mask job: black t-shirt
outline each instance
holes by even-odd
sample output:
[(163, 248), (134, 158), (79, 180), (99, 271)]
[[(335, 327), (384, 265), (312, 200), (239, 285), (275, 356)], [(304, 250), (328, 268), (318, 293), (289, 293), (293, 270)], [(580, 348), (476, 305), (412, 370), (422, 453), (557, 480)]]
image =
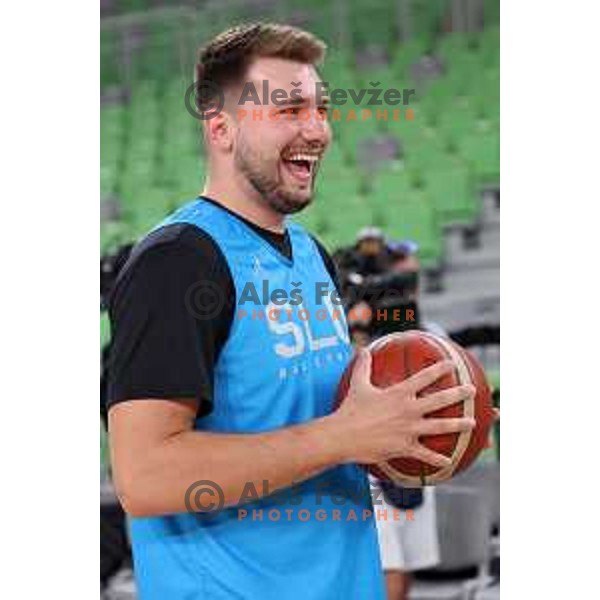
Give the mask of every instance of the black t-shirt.
[[(118, 277), (109, 299), (108, 307), (113, 333), (108, 360), (108, 406), (122, 401), (147, 398), (168, 399), (196, 398), (198, 402), (200, 416), (211, 411), (214, 367), (228, 335), (235, 313), (235, 287), (226, 259), (214, 239), (206, 232), (191, 224), (171, 224), (155, 230), (137, 245)], [(210, 319), (195, 318), (189, 307), (189, 293), (199, 281), (211, 281), (223, 291), (222, 297), (228, 299), (215, 317)], [(235, 218), (242, 220), (287, 257), (291, 259), (292, 249), (288, 232), (280, 234), (263, 229), (236, 214)], [(320, 243), (314, 240), (335, 285), (339, 289), (336, 270), (333, 261)]]

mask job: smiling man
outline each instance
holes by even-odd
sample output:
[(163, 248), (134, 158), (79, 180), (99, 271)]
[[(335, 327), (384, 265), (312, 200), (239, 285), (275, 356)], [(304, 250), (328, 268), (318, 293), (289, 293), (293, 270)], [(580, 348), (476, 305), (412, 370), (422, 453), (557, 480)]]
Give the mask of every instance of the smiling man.
[[(325, 281), (333, 292), (336, 276), (329, 255), (309, 233), (286, 218), (311, 204), (319, 164), (332, 136), (316, 93), (324, 45), (309, 33), (285, 26), (260, 24), (227, 30), (201, 50), (196, 78), (224, 91), (224, 109), (202, 123), (209, 166), (203, 195), (175, 212), (138, 244), (118, 279), (109, 307), (114, 332), (109, 381), (109, 424), (115, 484), (125, 510), (131, 515), (131, 535), (140, 600), (245, 599), (382, 600), (384, 592), (375, 525), (365, 472), (356, 463), (376, 463), (394, 456), (411, 456), (442, 467), (450, 461), (419, 444), (418, 435), (467, 430), (475, 425), (471, 419), (424, 419), (424, 414), (463, 399), (474, 390), (462, 386), (420, 398), (416, 394), (453, 368), (444, 362), (431, 366), (401, 384), (382, 390), (371, 386), (369, 353), (361, 355), (346, 402), (333, 412), (334, 392), (351, 355), (345, 318), (301, 320), (300, 308), (312, 315), (325, 308), (333, 317), (333, 306), (314, 297)], [(242, 290), (250, 283), (259, 291), (266, 280), (271, 289), (286, 290), (288, 299), (301, 281), (303, 303), (280, 305), (282, 320), (236, 318)], [(236, 105), (246, 81), (259, 85), (266, 80), (291, 95), (299, 82), (303, 97), (290, 105)], [(260, 496), (238, 508), (251, 487)], [(288, 502), (267, 493), (291, 489)], [(271, 305), (243, 307), (267, 313)], [(268, 517), (273, 508), (285, 515), (278, 520)], [(203, 514), (222, 503), (224, 510)], [(241, 107), (253, 118), (240, 116)]]

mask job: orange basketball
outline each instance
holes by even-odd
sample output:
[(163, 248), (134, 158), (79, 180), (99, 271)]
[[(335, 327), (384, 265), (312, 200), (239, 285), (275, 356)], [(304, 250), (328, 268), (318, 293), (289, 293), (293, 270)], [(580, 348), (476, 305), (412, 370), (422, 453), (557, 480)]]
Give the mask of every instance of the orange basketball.
[[(494, 420), (491, 393), (484, 370), (472, 354), (448, 339), (421, 331), (412, 331), (390, 334), (378, 339), (368, 347), (372, 357), (371, 383), (382, 388), (401, 382), (420, 370), (442, 360), (452, 360), (455, 366), (454, 371), (423, 390), (419, 395), (425, 395), (456, 385), (471, 384), (476, 387), (476, 395), (472, 401), (464, 401), (429, 413), (426, 417), (475, 417), (476, 427), (469, 432), (422, 436), (420, 440), (423, 445), (452, 459), (451, 465), (443, 468), (432, 466), (413, 458), (398, 458), (366, 467), (377, 477), (407, 486), (417, 486), (433, 484), (446, 480), (470, 465), (487, 445), (489, 432)], [(344, 373), (337, 392), (336, 407), (346, 398), (355, 358)]]

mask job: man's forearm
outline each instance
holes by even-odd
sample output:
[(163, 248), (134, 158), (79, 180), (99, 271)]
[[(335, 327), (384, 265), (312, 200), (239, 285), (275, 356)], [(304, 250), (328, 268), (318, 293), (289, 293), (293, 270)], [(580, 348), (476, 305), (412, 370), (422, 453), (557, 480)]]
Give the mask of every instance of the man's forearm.
[(238, 504), (248, 483), (253, 483), (257, 493), (262, 494), (264, 480), (268, 481), (269, 493), (311, 477), (326, 469), (347, 460), (344, 440), (335, 417), (329, 416), (296, 426), (262, 434), (224, 434), (194, 431), (185, 431), (170, 437), (151, 448), (141, 460), (135, 460), (136, 468), (124, 469), (117, 477), (122, 502), (129, 513), (136, 516), (148, 516), (184, 512), (189, 509), (185, 503), (186, 492), (196, 481), (203, 480), (214, 482), (223, 492), (225, 506)]

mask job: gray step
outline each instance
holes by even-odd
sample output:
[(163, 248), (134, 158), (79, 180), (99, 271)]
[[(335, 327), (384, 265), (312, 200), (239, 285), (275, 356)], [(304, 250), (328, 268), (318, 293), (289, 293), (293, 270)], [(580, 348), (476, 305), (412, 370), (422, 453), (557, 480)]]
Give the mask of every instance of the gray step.
[(449, 583), (443, 582), (436, 582), (438, 583), (415, 581), (412, 585), (408, 596), (409, 600), (469, 600), (469, 588), (462, 582), (453, 582)]
[(500, 287), (500, 273), (497, 265), (491, 265), (471, 269), (449, 270), (443, 274), (443, 280), (444, 288), (442, 293), (428, 293), (423, 295), (422, 300), (424, 305), (432, 305), (436, 306), (443, 305), (447, 303), (446, 297), (457, 295), (464, 297), (476, 298), (483, 295), (499, 295)]
[(496, 203), (496, 195), (492, 192), (485, 192), (482, 196), (482, 219), (484, 223), (499, 225), (500, 221), (500, 210)]
[(485, 235), (487, 239), (480, 249), (474, 250), (457, 250), (446, 262), (446, 273), (448, 278), (452, 277), (452, 273), (461, 270), (470, 270), (495, 267), (498, 268), (500, 261), (499, 232), (486, 232)]
[(476, 594), (474, 600), (500, 600), (501, 596), (500, 595), (500, 585), (498, 585), (484, 589)]
[(475, 248), (465, 248), (464, 243), (464, 235), (462, 229), (458, 228), (452, 228), (447, 230), (444, 234), (444, 243), (445, 247), (444, 264), (450, 267), (456, 264), (461, 264), (465, 261), (475, 261), (476, 264), (480, 255), (485, 256), (488, 261), (493, 259), (499, 264), (500, 238), (500, 232), (498, 224), (482, 223), (479, 230), (479, 247)]
[(500, 322), (500, 298), (498, 293), (475, 295), (471, 294), (444, 294), (441, 299), (437, 299), (433, 302), (422, 302), (421, 307), (423, 318), (429, 321), (434, 321), (448, 331), (459, 329), (468, 326), (474, 326)]

